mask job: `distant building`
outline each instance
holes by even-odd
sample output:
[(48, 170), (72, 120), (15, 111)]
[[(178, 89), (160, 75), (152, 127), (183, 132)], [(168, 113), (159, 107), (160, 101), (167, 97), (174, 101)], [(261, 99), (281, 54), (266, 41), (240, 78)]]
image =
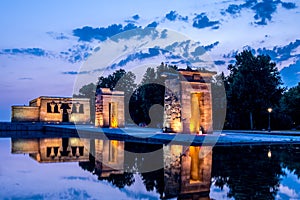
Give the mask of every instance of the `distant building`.
[(42, 96), (37, 98), (30, 101), (28, 106), (12, 106), (12, 111), (11, 122), (24, 122), (28, 121), (43, 122), (63, 122), (86, 123), (90, 123), (90, 100), (87, 98), (82, 98), (60, 97), (54, 97)]
[(193, 70), (178, 70), (178, 74), (166, 74), (166, 79), (165, 84), (166, 90), (165, 90), (164, 113), (164, 127), (166, 132), (186, 133), (197, 134), (206, 133), (212, 131), (212, 108), (211, 85), (211, 78), (216, 73), (212, 72), (204, 72)]
[(96, 106), (95, 111), (96, 109), (95, 118), (95, 126), (104, 127), (110, 127), (112, 128), (123, 127), (125, 126), (124, 107), (124, 92), (122, 91), (112, 91), (108, 88), (99, 88), (97, 92), (95, 106)]

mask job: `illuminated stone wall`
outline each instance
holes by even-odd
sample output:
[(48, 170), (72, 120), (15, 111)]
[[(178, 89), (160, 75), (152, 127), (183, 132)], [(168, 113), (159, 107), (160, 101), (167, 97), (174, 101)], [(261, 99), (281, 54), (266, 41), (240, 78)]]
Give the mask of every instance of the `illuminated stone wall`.
[(189, 71), (181, 70), (183, 71), (179, 71), (177, 76), (168, 76), (165, 82), (166, 88), (165, 94), (164, 115), (164, 123), (165, 131), (168, 132), (184, 133), (195, 134), (211, 132), (212, 130), (212, 110), (211, 83), (210, 85), (211, 78), (214, 73), (207, 72)]
[(12, 106), (12, 121), (16, 122), (17, 121), (31, 121), (52, 122), (65, 122), (86, 123), (90, 123), (90, 103), (89, 99), (85, 98), (75, 98), (53, 97), (47, 97), (43, 96), (35, 99), (29, 102), (29, 106)]
[(14, 122), (35, 121), (39, 121), (39, 107), (25, 106), (12, 106), (12, 108), (11, 121)]
[(120, 91), (112, 91), (108, 88), (101, 88), (97, 91), (96, 102), (95, 124), (95, 126), (106, 127), (116, 128), (119, 127), (124, 127), (125, 125), (124, 112), (124, 92)]

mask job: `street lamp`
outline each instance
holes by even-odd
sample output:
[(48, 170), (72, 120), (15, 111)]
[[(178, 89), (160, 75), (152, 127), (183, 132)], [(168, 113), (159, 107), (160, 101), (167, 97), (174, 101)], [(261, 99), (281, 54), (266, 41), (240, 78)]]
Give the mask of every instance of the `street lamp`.
[(272, 131), (271, 130), (271, 126), (270, 121), (271, 123), (270, 115), (271, 117), (272, 108), (268, 108), (267, 110), (269, 114), (268, 123), (268, 132)]

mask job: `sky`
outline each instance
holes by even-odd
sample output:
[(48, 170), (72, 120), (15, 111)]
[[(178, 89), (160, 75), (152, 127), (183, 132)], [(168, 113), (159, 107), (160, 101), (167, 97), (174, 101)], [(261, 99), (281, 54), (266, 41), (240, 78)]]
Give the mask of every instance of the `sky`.
[[(81, 1), (77, 0), (67, 1), (50, 0), (42, 1), (32, 0), (28, 1), (13, 0), (0, 2), (0, 71), (0, 121), (10, 121), (11, 105), (22, 105), (39, 96), (72, 96), (74, 89), (85, 83), (94, 82), (104, 73), (121, 67), (131, 69), (135, 67), (137, 69), (160, 64), (161, 60), (184, 67), (188, 64), (195, 66), (203, 64), (210, 69), (227, 72), (226, 68), (230, 63), (234, 63), (234, 56), (244, 49), (248, 49), (257, 54), (268, 54), (276, 64), (281, 73), (285, 86), (290, 87), (295, 86), (300, 80), (300, 28), (295, 20), (300, 18), (300, 2), (291, 0), (278, 1), (268, 0), (234, 0), (230, 1), (206, 0), (201, 1), (197, 0), (185, 1), (181, 0), (174, 2), (157, 0), (149, 1)], [(151, 32), (145, 27), (151, 27)]]

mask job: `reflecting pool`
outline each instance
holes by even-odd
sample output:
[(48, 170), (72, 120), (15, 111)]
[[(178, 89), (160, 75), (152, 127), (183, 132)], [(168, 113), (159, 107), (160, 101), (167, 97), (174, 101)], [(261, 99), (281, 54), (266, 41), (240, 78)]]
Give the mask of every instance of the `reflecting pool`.
[(122, 141), (81, 138), (0, 138), (0, 199), (204, 199), (300, 199), (300, 145), (240, 146), (218, 147), (145, 144), (140, 144)]

